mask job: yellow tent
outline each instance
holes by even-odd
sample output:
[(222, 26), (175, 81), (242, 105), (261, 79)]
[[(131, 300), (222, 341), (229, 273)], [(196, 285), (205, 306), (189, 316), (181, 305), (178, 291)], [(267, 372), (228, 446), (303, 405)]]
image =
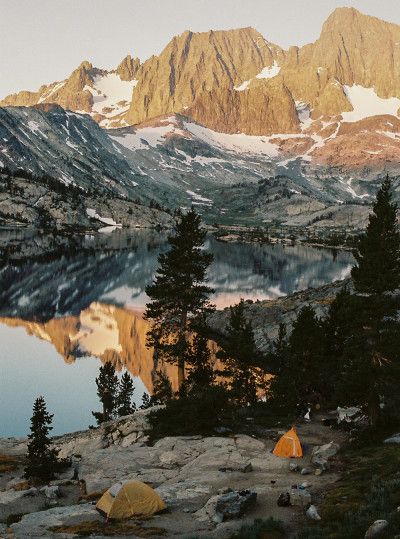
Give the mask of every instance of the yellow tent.
[(124, 482), (117, 483), (105, 492), (96, 505), (97, 509), (108, 518), (113, 519), (124, 519), (134, 517), (141, 517), (150, 516), (166, 508), (165, 503), (151, 487), (140, 481), (133, 480)]
[(292, 457), (301, 458), (303, 454), (301, 444), (296, 432), (296, 428), (292, 427), (289, 431), (284, 434), (277, 443), (273, 451), (276, 456), (290, 458)]

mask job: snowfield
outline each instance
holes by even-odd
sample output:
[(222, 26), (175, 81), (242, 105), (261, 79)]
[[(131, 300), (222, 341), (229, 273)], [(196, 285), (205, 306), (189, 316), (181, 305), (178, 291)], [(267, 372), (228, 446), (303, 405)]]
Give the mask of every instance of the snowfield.
[(263, 136), (257, 136), (241, 134), (232, 134), (220, 133), (191, 122), (184, 122), (185, 129), (187, 130), (199, 139), (211, 145), (235, 152), (259, 154), (271, 157), (275, 157), (279, 156), (279, 151), (276, 145), (269, 141), (269, 137)]
[(278, 75), (280, 71), (280, 67), (275, 60), (272, 66), (266, 67), (264, 67), (262, 71), (258, 74), (256, 76), (257, 79), (269, 79), (274, 77)]
[(343, 86), (343, 89), (353, 108), (353, 111), (342, 113), (343, 122), (356, 122), (365, 118), (378, 115), (389, 115), (398, 116), (397, 112), (400, 107), (400, 99), (393, 97), (386, 99), (380, 98), (376, 93), (374, 88), (366, 88), (359, 85), (355, 85), (351, 86)]
[[(110, 73), (106, 75), (99, 75), (94, 78), (93, 86), (86, 85), (83, 89), (90, 92), (93, 97), (93, 105), (91, 114), (103, 114), (108, 120), (128, 111), (131, 102), (133, 91), (139, 80), (123, 81), (117, 73)], [(107, 121), (104, 126), (106, 128)]]
[(184, 133), (171, 122), (171, 118), (168, 118), (163, 121), (163, 125), (152, 127), (137, 128), (134, 132), (116, 136), (110, 135), (112, 139), (130, 150), (137, 150), (148, 149), (151, 147), (155, 147), (165, 142), (165, 138), (167, 135), (172, 133), (184, 135)]

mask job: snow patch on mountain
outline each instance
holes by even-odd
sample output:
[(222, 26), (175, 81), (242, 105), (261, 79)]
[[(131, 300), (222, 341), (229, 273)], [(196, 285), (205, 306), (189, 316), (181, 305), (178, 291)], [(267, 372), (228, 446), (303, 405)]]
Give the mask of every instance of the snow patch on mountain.
[(90, 92), (93, 97), (93, 105), (91, 114), (100, 114), (104, 116), (108, 119), (115, 117), (126, 112), (129, 108), (132, 97), (133, 91), (139, 80), (126, 81), (122, 80), (118, 74), (114, 73), (109, 73), (105, 75), (97, 75), (93, 80), (93, 86), (86, 85), (83, 89)]
[(280, 154), (277, 146), (271, 142), (267, 136), (259, 136), (240, 134), (229, 134), (217, 132), (192, 122), (184, 122), (184, 127), (197, 138), (213, 146), (216, 146), (234, 152), (260, 154), (270, 157), (276, 157)]
[(249, 86), (251, 82), (251, 80), (245, 80), (241, 85), (237, 86), (234, 87), (234, 90), (239, 91), (239, 92), (248, 89)]
[(351, 86), (343, 86), (344, 91), (354, 110), (350, 112), (343, 112), (342, 115), (343, 121), (348, 122), (356, 122), (364, 118), (379, 115), (383, 115), (387, 114), (397, 116), (397, 112), (400, 107), (400, 99), (393, 97), (385, 99), (378, 96), (373, 88), (368, 88), (358, 85)]
[(257, 80), (258, 79), (269, 79), (274, 77), (278, 75), (281, 69), (275, 59), (273, 65), (268, 67), (264, 67), (261, 72), (256, 75)]
[(131, 150), (135, 150), (150, 149), (151, 147), (155, 147), (165, 142), (166, 135), (175, 134), (185, 135), (173, 122), (174, 118), (167, 118), (161, 125), (138, 128), (133, 132), (127, 133), (120, 135), (110, 135), (111, 138), (123, 146)]

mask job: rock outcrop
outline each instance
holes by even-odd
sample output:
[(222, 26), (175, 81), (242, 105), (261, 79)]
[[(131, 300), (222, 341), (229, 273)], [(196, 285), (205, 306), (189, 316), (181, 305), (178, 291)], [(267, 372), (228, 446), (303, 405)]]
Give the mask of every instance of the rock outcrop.
[[(345, 89), (354, 85), (374, 89), (378, 98), (400, 97), (400, 26), (361, 13), (353, 8), (338, 8), (327, 19), (317, 40), (300, 48), (293, 46), (287, 51), (269, 42), (258, 32), (252, 28), (196, 33), (189, 31), (173, 38), (159, 56), (153, 56), (143, 63), (128, 55), (114, 71), (101, 70), (84, 61), (66, 80), (43, 86), (36, 92), (24, 91), (4, 98), (0, 105), (29, 106), (38, 103), (54, 102), (71, 110), (88, 112), (103, 125), (114, 127), (129, 124), (137, 124), (162, 115), (180, 112), (213, 129), (229, 133), (241, 132), (253, 135), (277, 133), (293, 133), (299, 131), (299, 116), (294, 101), (308, 104), (313, 120), (321, 117), (328, 122), (354, 109)], [(104, 103), (104, 107), (98, 105), (108, 91), (125, 93), (119, 105)], [(103, 81), (116, 76), (112, 89), (104, 86)]]
[[(93, 430), (79, 432), (54, 438), (54, 444), (61, 449), (61, 456), (79, 459), (78, 469), (79, 479), (85, 482), (87, 493), (95, 499), (107, 488), (119, 481), (137, 479), (150, 484), (166, 503), (170, 511), (142, 524), (166, 529), (166, 535), (182, 537), (197, 536), (200, 531), (208, 537), (229, 538), (246, 519), (274, 517), (289, 523), (300, 516), (304, 510), (301, 504), (293, 506), (290, 512), (284, 507), (277, 507), (276, 500), (282, 490), (288, 491), (293, 481), (293, 472), (289, 471), (288, 461), (275, 456), (271, 451), (280, 433), (271, 432), (269, 437), (263, 440), (241, 434), (228, 437), (214, 436), (210, 437), (194, 436), (168, 437), (158, 440), (152, 445), (145, 445), (149, 410), (139, 412)], [(90, 521), (105, 522), (91, 503), (79, 502), (79, 488), (75, 481), (71, 481), (72, 470), (68, 470), (64, 475), (51, 483), (51, 491), (58, 489), (63, 496), (50, 500), (40, 491), (27, 495), (27, 491), (16, 491), (11, 480), (7, 489), (0, 489), (0, 519), (4, 520), (15, 510), (26, 513), (11, 529), (16, 538), (35, 537), (59, 537), (51, 528), (63, 525), (68, 526)], [(333, 433), (320, 426), (299, 425), (301, 439), (310, 445), (323, 443)], [(26, 440), (0, 439), (0, 453), (24, 455), (26, 451)], [(311, 475), (308, 487), (312, 500), (314, 493), (337, 478), (333, 473), (320, 477)], [(309, 456), (300, 460), (300, 466), (308, 465)], [(250, 461), (253, 469), (246, 471), (242, 466)], [(24, 511), (20, 503), (26, 503)], [(21, 474), (21, 469), (13, 475)]]
[(134, 80), (140, 67), (140, 60), (137, 58), (132, 58), (131, 55), (127, 55), (121, 62), (118, 66), (115, 72), (119, 75), (121, 80), (126, 81), (130, 81)]

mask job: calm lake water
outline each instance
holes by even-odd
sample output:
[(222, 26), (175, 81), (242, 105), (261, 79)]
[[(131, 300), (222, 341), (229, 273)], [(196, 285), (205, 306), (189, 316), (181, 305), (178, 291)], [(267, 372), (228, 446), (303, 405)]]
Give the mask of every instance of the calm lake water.
[[(140, 403), (144, 391), (151, 391), (153, 368), (152, 354), (145, 346), (147, 325), (141, 316), (146, 302), (145, 288), (151, 281), (157, 267), (157, 255), (166, 248), (165, 236), (143, 231), (129, 234), (117, 230), (109, 236), (87, 237), (85, 245), (94, 245), (93, 251), (58, 256), (48, 261), (35, 262), (0, 267), (0, 437), (27, 435), (33, 401), (39, 395), (43, 395), (54, 418), (54, 434), (82, 429), (95, 422), (90, 411), (100, 409), (96, 393), (95, 379), (101, 362), (112, 360), (120, 374), (127, 368), (135, 380), (135, 400)], [(301, 246), (230, 244), (221, 243), (211, 237), (206, 240), (206, 248), (214, 254), (214, 261), (209, 271), (209, 283), (216, 290), (212, 301), (220, 308), (236, 303), (241, 299), (270, 299), (310, 287), (316, 287), (348, 276), (353, 260), (351, 253)]]

